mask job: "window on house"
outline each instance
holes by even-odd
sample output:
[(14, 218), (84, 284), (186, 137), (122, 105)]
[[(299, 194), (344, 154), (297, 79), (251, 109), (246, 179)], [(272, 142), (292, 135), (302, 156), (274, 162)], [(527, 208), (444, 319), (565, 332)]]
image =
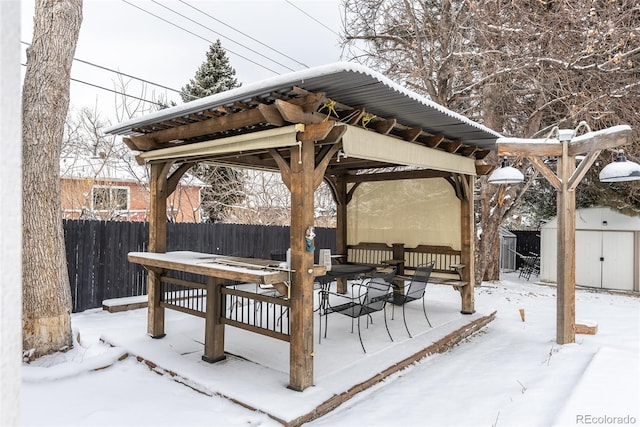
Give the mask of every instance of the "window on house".
[(92, 194), (93, 210), (103, 211), (124, 210), (129, 210), (129, 188), (125, 187), (93, 187)]

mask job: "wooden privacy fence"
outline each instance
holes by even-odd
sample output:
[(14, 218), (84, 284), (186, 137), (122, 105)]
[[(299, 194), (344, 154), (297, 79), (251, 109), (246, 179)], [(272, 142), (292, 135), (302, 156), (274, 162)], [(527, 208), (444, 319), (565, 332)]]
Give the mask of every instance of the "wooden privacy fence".
[[(64, 225), (67, 260), (73, 307), (73, 312), (80, 312), (88, 309), (102, 307), (102, 300), (143, 295), (147, 292), (146, 273), (140, 265), (127, 262), (127, 253), (137, 251), (146, 251), (148, 243), (148, 222), (120, 222), (65, 220)], [(235, 224), (179, 223), (168, 223), (167, 228), (167, 251), (188, 250), (216, 254), (221, 254), (269, 259), (272, 254), (284, 254), (289, 246), (289, 227)], [(335, 228), (316, 228), (315, 248), (329, 248), (335, 254)]]

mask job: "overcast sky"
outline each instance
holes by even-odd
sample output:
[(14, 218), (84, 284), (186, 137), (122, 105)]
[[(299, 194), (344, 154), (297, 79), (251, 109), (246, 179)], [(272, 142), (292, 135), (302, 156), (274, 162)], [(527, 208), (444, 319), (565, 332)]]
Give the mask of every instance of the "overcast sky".
[[(191, 79), (202, 62), (211, 43), (220, 38), (240, 82), (246, 84), (292, 71), (342, 60), (338, 34), (341, 30), (340, 0), (264, 0), (260, 1), (130, 0), (85, 0), (83, 10), (84, 15), (75, 58), (178, 90)], [(81, 83), (71, 81), (71, 102), (73, 108), (98, 105), (103, 117), (113, 118), (116, 94)], [(121, 86), (116, 74), (82, 62), (74, 61), (71, 78), (111, 89)], [(148, 84), (144, 93), (142, 83), (125, 75), (124, 79), (129, 94), (148, 99), (157, 98), (160, 94), (181, 104), (179, 95), (173, 91)], [(22, 6), (21, 41), (30, 43), (34, 1), (24, 0)], [(22, 63), (27, 60), (23, 52)]]

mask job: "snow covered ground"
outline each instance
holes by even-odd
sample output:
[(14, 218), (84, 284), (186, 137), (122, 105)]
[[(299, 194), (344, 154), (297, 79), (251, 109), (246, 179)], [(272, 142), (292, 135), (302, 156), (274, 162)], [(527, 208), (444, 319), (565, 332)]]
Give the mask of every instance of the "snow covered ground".
[[(640, 425), (640, 300), (637, 296), (578, 289), (576, 297), (576, 318), (579, 323), (598, 323), (597, 335), (577, 335), (575, 344), (560, 346), (555, 343), (555, 288), (519, 280), (516, 274), (505, 274), (500, 282), (483, 284), (476, 292), (476, 309), (484, 315), (497, 310), (496, 319), (483, 329), (446, 353), (430, 356), (361, 393), (332, 412), (307, 424), (315, 426), (358, 425), (381, 426), (415, 426), (432, 425), (465, 426)], [(281, 425), (264, 414), (249, 410), (222, 397), (199, 392), (173, 380), (169, 374), (159, 375), (132, 357), (118, 359), (133, 348), (172, 363), (171, 357), (159, 353), (173, 346), (181, 348), (177, 354), (185, 360), (198, 360), (201, 352), (196, 336), (187, 339), (195, 318), (167, 311), (167, 338), (159, 340), (127, 338), (145, 334), (146, 308), (129, 312), (110, 314), (98, 309), (73, 315), (72, 324), (78, 341), (72, 350), (43, 358), (23, 366), (22, 421), (23, 425), (112, 426)], [(379, 323), (363, 333), (368, 352), (363, 355), (356, 337), (341, 336), (342, 326), (331, 318), (329, 339), (316, 347), (317, 352), (333, 353), (333, 345), (343, 339), (354, 349), (350, 369), (332, 373), (327, 362), (316, 367), (316, 386), (299, 393), (286, 390), (288, 359), (269, 371), (237, 372), (236, 390), (252, 399), (260, 398), (265, 408), (276, 408), (279, 412), (293, 411), (316, 393), (326, 393), (350, 371), (356, 376), (365, 366), (376, 370), (377, 342), (370, 331), (386, 333)], [(460, 298), (446, 286), (429, 287), (430, 316), (445, 326), (459, 321), (445, 316)], [(390, 322), (394, 351), (428, 337), (429, 331), (411, 340), (404, 338), (401, 318)], [(203, 372), (217, 371), (195, 362), (181, 374), (200, 382)], [(287, 345), (269, 338), (270, 349), (250, 356), (269, 359), (275, 350), (287, 353)], [(212, 377), (194, 386), (215, 389), (216, 379), (227, 382), (230, 378)], [(243, 335), (229, 333), (231, 349), (240, 345)], [(229, 372), (235, 361), (228, 359), (228, 365), (218, 371)], [(117, 345), (112, 347), (100, 341), (101, 337)], [(519, 309), (524, 309), (525, 321), (521, 319)]]

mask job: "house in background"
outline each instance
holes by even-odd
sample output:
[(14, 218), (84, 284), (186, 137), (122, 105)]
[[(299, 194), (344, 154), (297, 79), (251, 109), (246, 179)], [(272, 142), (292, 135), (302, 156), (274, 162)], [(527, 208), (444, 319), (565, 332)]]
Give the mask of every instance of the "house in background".
[[(63, 157), (60, 161), (61, 185), (61, 206), (63, 219), (90, 219), (120, 221), (147, 221), (149, 210), (148, 170), (134, 161), (128, 162), (122, 159), (97, 156), (78, 156), (76, 157)], [(167, 219), (172, 222), (201, 222), (200, 201), (201, 190), (206, 184), (192, 176), (184, 174), (175, 192), (170, 195), (167, 202)]]

